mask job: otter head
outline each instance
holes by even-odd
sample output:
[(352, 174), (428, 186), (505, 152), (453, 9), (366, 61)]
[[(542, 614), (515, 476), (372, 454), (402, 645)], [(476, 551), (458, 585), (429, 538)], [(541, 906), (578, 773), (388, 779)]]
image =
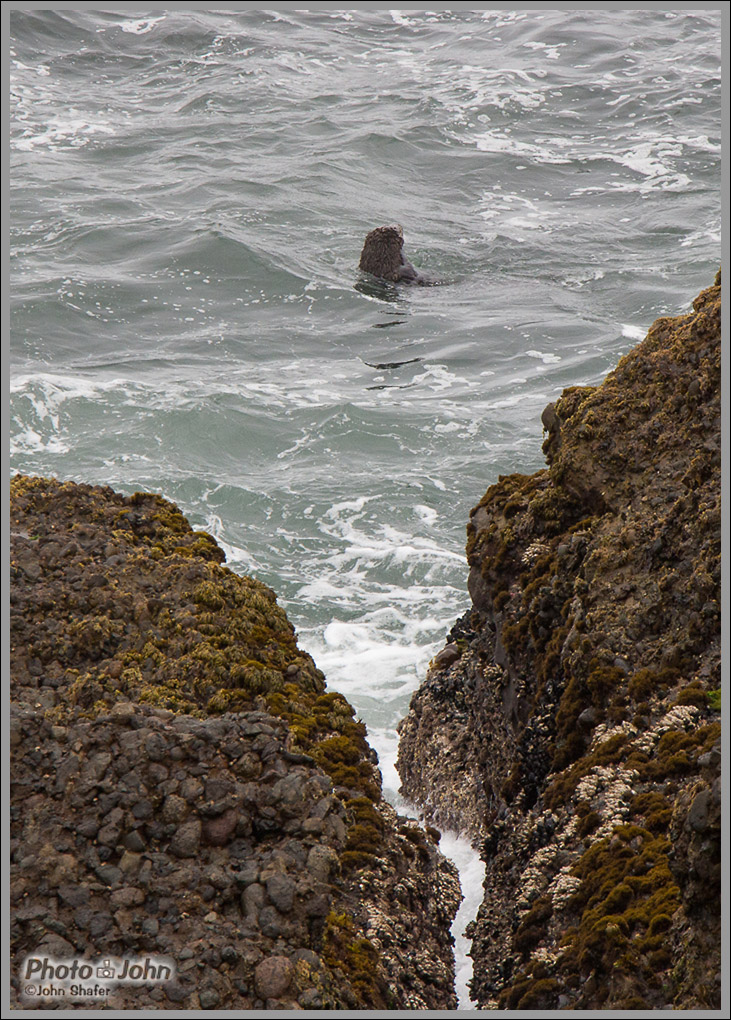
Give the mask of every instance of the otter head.
[(389, 280), (395, 281), (399, 279), (399, 269), (404, 263), (402, 252), (403, 242), (403, 230), (400, 225), (381, 226), (373, 230), (366, 236), (359, 263), (359, 269), (374, 276)]

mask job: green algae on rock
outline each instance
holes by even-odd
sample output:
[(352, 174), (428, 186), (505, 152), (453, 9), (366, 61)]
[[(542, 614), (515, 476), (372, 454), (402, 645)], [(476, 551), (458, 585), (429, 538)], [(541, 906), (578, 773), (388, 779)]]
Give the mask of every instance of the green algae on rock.
[(721, 274), (694, 300), (691, 314), (659, 320), (599, 387), (570, 387), (543, 415), (547, 468), (530, 476), (515, 474), (497, 479), (470, 515), (467, 545), (471, 607), (446, 640), (462, 642), (458, 659), (435, 659), (400, 728), (399, 769), (405, 795), (424, 806), (427, 818), (468, 831), (481, 847), (486, 864), (486, 896), (473, 927), (473, 997), (482, 1008), (541, 1009), (718, 1008), (720, 1001), (720, 784), (720, 320)]
[(16, 475), (11, 482), (11, 855), (12, 953), (16, 960), (40, 947), (60, 959), (80, 953), (97, 958), (140, 952), (163, 954), (174, 961), (178, 979), (161, 989), (118, 988), (113, 1005), (123, 1008), (331, 1009), (456, 1007), (450, 923), (461, 899), (456, 871), (423, 832), (415, 855), (411, 828), (382, 798), (380, 773), (364, 727), (343, 695), (327, 690), (324, 676), (297, 643), (293, 628), (269, 587), (229, 570), (213, 537), (192, 529), (178, 508), (158, 495), (141, 493), (126, 497), (107, 488)]

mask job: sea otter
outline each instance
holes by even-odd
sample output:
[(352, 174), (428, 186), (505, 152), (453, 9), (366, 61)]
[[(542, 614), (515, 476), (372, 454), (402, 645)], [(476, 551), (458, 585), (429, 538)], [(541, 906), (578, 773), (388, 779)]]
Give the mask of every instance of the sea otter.
[(403, 254), (403, 228), (399, 225), (377, 227), (366, 236), (359, 263), (360, 270), (379, 278), (394, 282), (405, 282), (426, 285), (430, 282), (425, 276), (416, 270)]

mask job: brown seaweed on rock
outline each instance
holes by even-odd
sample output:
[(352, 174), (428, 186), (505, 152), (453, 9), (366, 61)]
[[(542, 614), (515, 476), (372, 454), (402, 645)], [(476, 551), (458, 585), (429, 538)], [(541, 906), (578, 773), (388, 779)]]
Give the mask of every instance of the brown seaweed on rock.
[(720, 1007), (720, 326), (721, 272), (686, 315), (661, 318), (599, 387), (570, 387), (543, 414), (547, 468), (534, 474), (499, 477), (470, 515), (467, 550), (472, 608), (447, 637), (460, 656), (434, 661), (403, 722), (398, 764), (405, 796), (425, 806), (426, 817), (472, 834), (486, 862), (485, 898), (473, 925), (473, 997), (481, 1008), (535, 1009), (715, 1009)]

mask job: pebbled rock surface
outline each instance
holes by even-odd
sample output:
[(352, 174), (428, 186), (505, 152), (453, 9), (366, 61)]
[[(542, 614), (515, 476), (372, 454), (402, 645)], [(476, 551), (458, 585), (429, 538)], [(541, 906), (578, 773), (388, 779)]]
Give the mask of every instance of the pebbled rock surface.
[(398, 764), (405, 796), (423, 805), (428, 819), (469, 832), (486, 862), (485, 897), (472, 931), (473, 997), (482, 1009), (720, 1009), (720, 480), (721, 476), (720, 343), (721, 272), (687, 315), (660, 319), (599, 387), (571, 387), (542, 414), (548, 467), (537, 474), (501, 476), (470, 514), (467, 549), (472, 607), (454, 627), (403, 720)]
[(19, 994), (18, 962), (28, 954), (93, 960), (154, 955), (172, 961), (175, 980), (142, 986), (117, 985), (108, 1004), (120, 1009), (438, 1009), (455, 1007), (451, 921), (461, 898), (456, 872), (423, 829), (397, 815), (383, 799), (376, 759), (347, 699), (326, 689), (324, 677), (297, 644), (293, 629), (268, 587), (226, 569), (222, 552), (210, 536), (192, 530), (176, 506), (153, 494), (120, 495), (109, 489), (17, 475), (11, 482), (11, 995), (16, 1008), (38, 1008)]

